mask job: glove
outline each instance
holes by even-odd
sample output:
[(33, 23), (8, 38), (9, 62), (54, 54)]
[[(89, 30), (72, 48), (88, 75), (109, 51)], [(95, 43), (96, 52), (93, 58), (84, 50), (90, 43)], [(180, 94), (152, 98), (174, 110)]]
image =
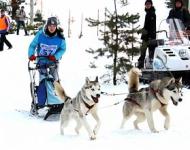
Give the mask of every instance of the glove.
[(29, 57), (29, 60), (32, 61), (36, 60), (36, 56), (34, 55), (33, 55)]
[(51, 55), (49, 55), (48, 58), (49, 60), (55, 62), (56, 60), (55, 56)]

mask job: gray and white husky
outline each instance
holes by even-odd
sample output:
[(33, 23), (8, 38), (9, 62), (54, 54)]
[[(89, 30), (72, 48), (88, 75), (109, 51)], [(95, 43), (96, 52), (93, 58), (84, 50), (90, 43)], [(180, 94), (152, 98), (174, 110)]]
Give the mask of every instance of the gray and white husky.
[[(62, 110), (60, 117), (60, 122), (61, 120), (60, 127), (60, 131), (63, 136), (64, 132), (64, 129), (68, 124), (71, 119), (75, 119), (77, 124), (75, 130), (77, 134), (79, 134), (79, 130), (82, 126), (83, 125), (87, 131), (89, 135), (89, 138), (92, 140), (96, 139), (96, 135), (100, 127), (100, 120), (97, 111), (97, 106), (98, 104), (101, 91), (100, 90), (100, 85), (98, 81), (98, 77), (95, 77), (97, 78), (93, 81), (90, 81), (87, 77), (84, 85), (80, 91), (78, 93), (76, 97), (72, 99), (70, 98), (66, 100), (65, 100), (63, 109)], [(90, 125), (87, 120), (86, 115), (90, 113), (96, 121), (97, 123), (92, 131)], [(61, 87), (58, 83), (57, 85), (55, 84), (57, 92), (59, 96), (64, 98), (64, 90), (61, 90)]]
[[(170, 122), (170, 116), (167, 110), (168, 105), (170, 100), (172, 101), (174, 105), (177, 105), (179, 101), (180, 103), (182, 100), (181, 95), (182, 97), (181, 91), (182, 83), (182, 79), (177, 80), (171, 77), (165, 77), (165, 78), (158, 80), (152, 81), (149, 86), (149, 87), (141, 89), (138, 91), (133, 93), (129, 93), (127, 97), (123, 106), (123, 119), (121, 124), (121, 128), (123, 128), (126, 121), (128, 119), (133, 115), (134, 115), (138, 116), (134, 122), (134, 127), (139, 130), (138, 124), (146, 119), (147, 119), (148, 124), (151, 131), (152, 132), (159, 132), (155, 129), (153, 117), (153, 112), (158, 109), (165, 118), (164, 128), (167, 130), (169, 128)], [(130, 87), (133, 88), (134, 90), (134, 87)], [(138, 87), (135, 88), (138, 89)], [(137, 85), (139, 84), (134, 84)]]

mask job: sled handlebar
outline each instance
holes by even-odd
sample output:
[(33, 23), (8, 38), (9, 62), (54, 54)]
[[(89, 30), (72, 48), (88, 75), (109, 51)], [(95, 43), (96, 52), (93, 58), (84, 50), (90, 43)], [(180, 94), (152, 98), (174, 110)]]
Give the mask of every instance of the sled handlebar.
[(28, 65), (28, 70), (35, 70), (42, 69), (55, 68), (57, 67), (57, 63), (56, 62), (51, 64), (45, 64), (39, 65), (41, 64), (36, 64), (36, 66), (32, 67), (31, 68), (30, 62), (29, 60)]
[[(58, 63), (58, 61), (53, 62), (53, 61), (49, 64), (43, 63), (45, 64), (40, 64), (39, 62), (41, 61), (36, 62), (36, 61), (33, 62), (34, 61), (29, 60), (28, 63), (28, 68), (29, 72), (31, 70), (46, 69), (51, 68), (56, 68)], [(35, 56), (38, 58), (48, 58), (48, 56)], [(35, 66), (31, 67), (32, 66), (31, 62), (32, 62), (34, 63), (32, 64)]]

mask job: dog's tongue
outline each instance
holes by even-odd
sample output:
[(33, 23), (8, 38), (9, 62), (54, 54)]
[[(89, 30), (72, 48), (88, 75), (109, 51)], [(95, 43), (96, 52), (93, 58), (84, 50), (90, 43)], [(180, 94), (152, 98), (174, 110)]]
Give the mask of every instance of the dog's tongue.
[(171, 99), (174, 105), (177, 106), (178, 104), (178, 102), (174, 101), (174, 100), (171, 96)]
[(97, 97), (91, 96), (95, 103), (98, 103), (99, 99), (98, 98), (100, 97)]

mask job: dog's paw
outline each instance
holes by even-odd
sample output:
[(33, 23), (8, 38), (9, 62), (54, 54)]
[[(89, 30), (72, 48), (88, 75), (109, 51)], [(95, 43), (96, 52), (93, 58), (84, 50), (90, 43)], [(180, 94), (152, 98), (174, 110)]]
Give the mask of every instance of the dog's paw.
[(93, 132), (90, 136), (90, 140), (95, 140), (96, 138), (95, 134)]
[(90, 137), (90, 140), (95, 140), (96, 138), (94, 135)]
[(64, 131), (62, 129), (60, 132), (61, 135), (64, 135)]
[(77, 135), (79, 135), (79, 131), (76, 127), (75, 130), (75, 131)]
[(142, 130), (138, 127), (135, 127), (136, 130)]
[(136, 130), (140, 130), (140, 129), (136, 123), (134, 123), (134, 126)]
[(93, 131), (94, 135), (97, 135), (97, 130), (95, 128)]
[(152, 133), (159, 133), (159, 131), (155, 129), (151, 130)]
[(164, 126), (165, 130), (168, 130), (170, 128), (168, 126)]
[(164, 125), (165, 130), (168, 130), (169, 129), (169, 125), (167, 124)]

